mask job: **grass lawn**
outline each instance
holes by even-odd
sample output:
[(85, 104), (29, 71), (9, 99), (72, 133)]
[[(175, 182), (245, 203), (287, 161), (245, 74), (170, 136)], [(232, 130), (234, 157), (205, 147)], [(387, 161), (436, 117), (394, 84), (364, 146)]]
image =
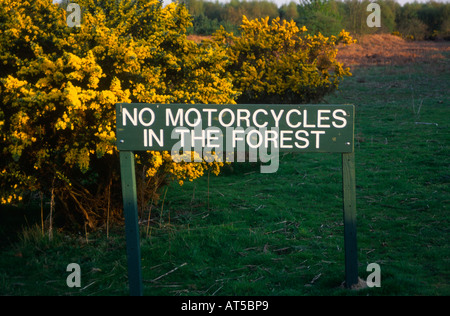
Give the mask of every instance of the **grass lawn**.
[[(148, 230), (146, 213), (141, 224), (141, 250), (145, 295), (429, 295), (450, 295), (450, 264), (448, 212), (450, 172), (449, 167), (450, 61), (447, 53), (446, 59), (425, 63), (399, 66), (391, 65), (353, 69), (353, 77), (345, 79), (337, 92), (327, 97), (326, 102), (331, 104), (350, 103), (356, 106), (356, 140), (357, 226), (359, 275), (364, 281), (369, 274), (366, 270), (368, 263), (378, 263), (381, 268), (381, 287), (349, 291), (341, 287), (344, 277), (341, 158), (339, 154), (285, 154), (281, 156), (279, 172), (261, 175), (258, 165), (247, 163), (230, 166), (219, 176), (204, 177), (181, 187), (173, 182), (169, 187), (164, 201), (153, 207)], [(126, 251), (123, 227), (113, 228), (107, 240), (105, 231), (74, 236), (57, 233), (51, 242), (41, 237), (39, 226), (33, 226), (32, 216), (39, 218), (40, 209), (1, 210), (0, 233), (2, 237), (0, 260), (0, 295), (128, 295)], [(67, 266), (72, 261), (81, 266), (81, 288), (66, 287)], [(31, 227), (12, 244), (7, 237), (13, 236), (11, 213), (29, 221), (14, 226)]]

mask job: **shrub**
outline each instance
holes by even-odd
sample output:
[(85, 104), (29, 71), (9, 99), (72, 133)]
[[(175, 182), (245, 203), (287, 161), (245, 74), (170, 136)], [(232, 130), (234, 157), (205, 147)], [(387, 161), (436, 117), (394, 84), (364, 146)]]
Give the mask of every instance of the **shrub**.
[(249, 20), (244, 15), (241, 29), (241, 36), (237, 37), (223, 29), (217, 31), (213, 37), (213, 42), (217, 45), (225, 48), (230, 59), (231, 63), (226, 69), (230, 72), (234, 85), (242, 93), (238, 98), (238, 103), (298, 103), (317, 102), (321, 100), (323, 96), (337, 88), (340, 81), (344, 76), (351, 76), (350, 70), (336, 60), (337, 51), (336, 46), (340, 43), (350, 44), (354, 42), (347, 32), (342, 30), (338, 36), (325, 37), (320, 33), (313, 35), (306, 34), (306, 27), (298, 28), (295, 22), (280, 21), (279, 17), (269, 24), (269, 17), (261, 19)]
[[(53, 192), (58, 202), (57, 211), (73, 223), (86, 224), (93, 228), (104, 223), (107, 217), (119, 219), (122, 214), (118, 154), (115, 144), (115, 102), (171, 103), (233, 103), (235, 92), (230, 81), (225, 76), (226, 55), (213, 46), (199, 46), (186, 39), (186, 29), (191, 25), (190, 18), (184, 6), (173, 3), (163, 8), (159, 0), (107, 0), (99, 1), (77, 0), (83, 11), (81, 27), (69, 28), (66, 24), (66, 11), (51, 0), (20, 1), (0, 0), (0, 163), (1, 203), (11, 203), (21, 200), (26, 192)], [(205, 169), (212, 168), (216, 174), (220, 169), (220, 164), (192, 163), (174, 164), (168, 153), (148, 152), (138, 155), (139, 198), (143, 206), (151, 198), (157, 197), (157, 189), (169, 179), (192, 180), (202, 175)]]

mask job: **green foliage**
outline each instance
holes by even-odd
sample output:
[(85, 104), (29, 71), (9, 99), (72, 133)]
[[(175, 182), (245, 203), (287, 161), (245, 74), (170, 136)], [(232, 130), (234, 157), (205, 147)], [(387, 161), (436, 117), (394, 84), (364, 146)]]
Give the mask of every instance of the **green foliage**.
[(288, 4), (284, 4), (279, 8), (280, 16), (281, 19), (284, 19), (288, 21), (293, 20), (298, 20), (296, 19), (300, 16), (299, 15), (297, 8), (297, 4), (295, 2), (291, 2)]
[[(185, 2), (190, 13), (194, 19), (194, 25), (193, 34), (211, 34), (221, 26), (230, 32), (239, 33), (239, 26), (242, 20), (242, 16), (245, 15), (251, 19), (269, 16), (272, 20), (280, 15), (277, 6), (273, 2), (265, 0), (261, 1), (254, 0), (250, 1), (246, 1), (232, 0), (227, 3), (223, 3), (199, 0), (186, 0)], [(214, 29), (212, 28), (218, 26)]]
[(310, 33), (313, 34), (321, 33), (327, 35), (338, 35), (343, 28), (342, 17), (339, 12), (337, 4), (334, 0), (302, 0), (302, 5), (298, 7), (299, 16), (296, 21), (298, 24), (307, 26)]
[(221, 27), (230, 32), (238, 33), (238, 27), (234, 24), (226, 20), (222, 20), (220, 23), (218, 19), (212, 19), (208, 18), (205, 14), (201, 13), (200, 15), (193, 16), (192, 24), (194, 25), (187, 31), (191, 34), (202, 35), (209, 35), (213, 33)]
[(450, 15), (450, 4), (446, 3), (429, 2), (427, 3), (415, 3), (407, 3), (396, 11), (396, 20), (397, 30), (405, 37), (411, 37), (418, 40), (439, 38), (444, 39), (450, 39), (450, 29), (449, 25)]

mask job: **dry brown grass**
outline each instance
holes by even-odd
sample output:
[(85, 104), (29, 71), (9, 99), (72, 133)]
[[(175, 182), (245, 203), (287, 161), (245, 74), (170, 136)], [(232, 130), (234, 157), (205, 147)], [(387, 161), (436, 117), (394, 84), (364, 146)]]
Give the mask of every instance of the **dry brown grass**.
[(193, 41), (198, 44), (202, 42), (204, 40), (211, 39), (211, 36), (207, 35), (206, 36), (202, 35), (188, 35), (187, 38), (188, 39)]
[[(358, 43), (346, 46), (339, 45), (337, 59), (346, 66), (361, 66), (384, 65), (398, 65), (418, 62), (425, 63), (430, 63), (434, 60), (444, 58), (443, 52), (450, 51), (450, 41), (408, 41), (400, 37), (389, 34), (373, 34), (371, 35), (365, 35), (357, 38)], [(212, 36), (189, 35), (188, 39), (198, 43), (206, 39), (210, 39)]]
[(407, 41), (397, 36), (386, 34), (376, 34), (372, 35), (366, 35), (358, 38), (358, 43), (344, 47), (341, 44), (338, 48), (338, 60), (348, 66), (353, 66), (357, 65), (362, 66), (405, 64), (418, 62), (429, 63), (436, 59), (444, 58), (443, 51), (450, 51), (450, 42), (416, 41)]

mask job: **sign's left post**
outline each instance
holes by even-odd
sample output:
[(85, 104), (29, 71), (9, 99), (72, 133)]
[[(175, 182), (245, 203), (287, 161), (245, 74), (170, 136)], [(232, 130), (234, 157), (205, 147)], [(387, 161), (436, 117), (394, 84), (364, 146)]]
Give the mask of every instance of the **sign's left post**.
[(140, 242), (140, 238), (138, 221), (137, 195), (135, 173), (135, 164), (134, 153), (131, 151), (120, 151), (120, 164), (123, 202), (124, 208), (126, 237), (129, 285), (131, 296), (143, 296), (143, 291), (141, 267)]

